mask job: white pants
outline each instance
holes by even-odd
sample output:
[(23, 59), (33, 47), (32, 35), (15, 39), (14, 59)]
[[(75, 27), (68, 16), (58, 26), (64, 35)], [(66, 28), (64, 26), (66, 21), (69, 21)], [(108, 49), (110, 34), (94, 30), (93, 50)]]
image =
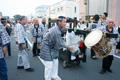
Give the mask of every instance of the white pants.
[(30, 68), (30, 63), (29, 62), (28, 55), (25, 49), (23, 50), (19, 50), (18, 59), (17, 66), (24, 66), (24, 69), (26, 69)]
[(58, 75), (58, 59), (54, 59), (53, 61), (46, 61), (42, 59), (41, 60), (41, 61), (44, 65), (45, 66), (45, 70), (44, 74), (45, 80), (51, 80), (51, 78), (59, 78), (60, 79)]

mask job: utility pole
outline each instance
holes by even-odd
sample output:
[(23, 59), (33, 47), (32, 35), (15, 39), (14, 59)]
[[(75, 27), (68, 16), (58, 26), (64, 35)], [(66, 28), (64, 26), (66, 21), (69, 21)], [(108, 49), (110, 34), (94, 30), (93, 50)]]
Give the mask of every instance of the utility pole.
[(89, 0), (84, 0), (84, 4), (86, 5), (86, 20), (89, 21)]
[(109, 15), (109, 0), (106, 0), (106, 5), (107, 9), (106, 7), (107, 10), (106, 10)]
[(88, 15), (87, 20), (89, 23), (89, 0), (86, 2), (88, 3), (87, 5)]

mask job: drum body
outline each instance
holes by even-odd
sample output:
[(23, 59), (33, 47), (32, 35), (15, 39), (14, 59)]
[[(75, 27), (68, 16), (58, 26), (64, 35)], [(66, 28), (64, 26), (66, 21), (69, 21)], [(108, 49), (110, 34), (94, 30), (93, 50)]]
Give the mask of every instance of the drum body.
[[(85, 41), (85, 45), (88, 47), (91, 47), (95, 52), (96, 56), (102, 58), (108, 56), (111, 52), (113, 48), (112, 42), (111, 42), (110, 38), (107, 38), (105, 32), (103, 35), (102, 32), (100, 30), (96, 30), (92, 32), (86, 37)], [(91, 39), (91, 40), (90, 41), (90, 39)]]

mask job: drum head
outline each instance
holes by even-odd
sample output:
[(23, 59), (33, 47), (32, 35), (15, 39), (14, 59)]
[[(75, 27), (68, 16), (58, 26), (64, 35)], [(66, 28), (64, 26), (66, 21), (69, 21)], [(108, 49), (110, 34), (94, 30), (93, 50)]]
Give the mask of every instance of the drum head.
[(94, 46), (96, 44), (101, 40), (102, 36), (102, 31), (98, 30), (94, 30), (96, 31), (91, 31), (93, 32), (89, 33), (85, 40), (85, 45), (88, 47)]

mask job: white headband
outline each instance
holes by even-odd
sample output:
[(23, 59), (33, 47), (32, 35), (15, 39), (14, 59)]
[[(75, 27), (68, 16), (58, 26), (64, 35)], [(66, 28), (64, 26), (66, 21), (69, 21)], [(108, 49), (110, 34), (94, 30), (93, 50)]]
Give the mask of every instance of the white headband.
[(66, 21), (66, 19), (64, 18), (57, 18), (57, 20)]

